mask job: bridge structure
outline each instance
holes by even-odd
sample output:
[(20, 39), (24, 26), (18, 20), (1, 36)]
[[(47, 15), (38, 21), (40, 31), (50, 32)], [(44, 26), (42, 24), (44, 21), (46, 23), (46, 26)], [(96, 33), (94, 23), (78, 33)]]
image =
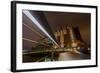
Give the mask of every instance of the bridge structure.
[[(90, 58), (90, 51), (90, 47), (87, 46), (87, 45), (83, 40), (79, 31), (79, 28), (77, 27), (72, 27), (71, 25), (61, 26), (56, 26), (58, 27), (55, 32), (53, 32), (49, 25), (49, 24), (46, 19), (43, 13), (44, 12), (34, 12), (30, 10), (31, 11), (23, 11), (23, 14), (27, 16), (32, 22), (33, 23), (32, 25), (33, 27), (29, 26), (29, 25), (24, 23), (25, 21), (23, 23), (23, 27), (26, 28), (39, 36), (38, 40), (33, 40), (29, 38), (27, 38), (23, 36), (22, 40), (25, 41), (33, 43), (35, 43), (35, 47), (34, 44), (31, 50), (24, 50), (24, 48), (22, 53), (23, 57), (23, 62), (37, 62), (50, 61), (54, 61), (63, 60), (67, 58), (69, 58), (66, 60), (70, 59), (68, 60), (75, 58), (73, 59), (77, 59), (78, 56), (78, 59), (83, 59), (87, 59), (86, 55), (87, 56), (89, 56), (88, 58), (89, 58)], [(41, 30), (41, 32), (37, 31), (37, 29)], [(35, 18), (38, 17), (37, 19)], [(25, 33), (24, 30), (23, 32)], [(43, 34), (40, 33), (42, 32)], [(36, 27), (38, 27), (36, 28), (34, 27)], [(32, 17), (29, 17), (30, 16)], [(83, 57), (84, 55), (84, 58)]]

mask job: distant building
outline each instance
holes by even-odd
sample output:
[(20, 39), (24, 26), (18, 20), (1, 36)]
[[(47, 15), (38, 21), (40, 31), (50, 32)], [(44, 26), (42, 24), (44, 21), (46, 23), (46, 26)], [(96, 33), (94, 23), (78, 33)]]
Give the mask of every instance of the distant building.
[(81, 46), (86, 46), (86, 44), (83, 40), (82, 38), (78, 27), (66, 26), (67, 27), (62, 27), (59, 29), (57, 29), (56, 33), (55, 31), (55, 36), (59, 45), (61, 46), (59, 47), (65, 48), (63, 47), (70, 48), (75, 48)]

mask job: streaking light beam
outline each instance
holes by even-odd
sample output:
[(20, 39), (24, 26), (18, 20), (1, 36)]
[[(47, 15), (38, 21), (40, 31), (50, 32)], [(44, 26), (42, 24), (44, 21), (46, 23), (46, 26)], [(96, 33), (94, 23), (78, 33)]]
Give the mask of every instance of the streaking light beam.
[(35, 43), (41, 44), (47, 46), (49, 45), (42, 43), (41, 43), (27, 38), (22, 38), (23, 40)]
[(40, 36), (44, 38), (44, 36), (43, 36), (38, 32), (33, 29), (29, 26), (23, 23), (23, 25), (27, 27), (29, 29), (34, 32)]
[(58, 47), (58, 45), (55, 41), (47, 32), (41, 25), (35, 18), (35, 16), (34, 18), (30, 12), (25, 10), (25, 11), (22, 12), (25, 14), (31, 21), (32, 19), (33, 24), (34, 22), (35, 24), (40, 30), (44, 32), (44, 34), (45, 34), (55, 43)]

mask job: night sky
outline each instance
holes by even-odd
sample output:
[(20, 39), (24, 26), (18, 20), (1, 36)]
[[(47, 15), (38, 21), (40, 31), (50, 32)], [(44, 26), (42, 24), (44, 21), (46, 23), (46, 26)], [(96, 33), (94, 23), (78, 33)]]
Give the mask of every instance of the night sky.
[[(82, 37), (84, 41), (88, 44), (90, 44), (91, 35), (90, 37), (91, 33), (91, 30), (90, 32), (91, 28), (90, 29), (91, 25), (90, 24), (91, 20), (90, 22), (91, 15), (88, 13), (75, 13), (61, 12), (41, 12), (43, 13), (45, 17), (41, 16), (40, 16), (38, 20), (40, 21), (41, 19), (41, 21), (45, 18), (47, 23), (49, 24), (53, 32), (54, 32), (62, 26), (65, 26), (69, 24), (73, 26), (74, 27), (78, 26)], [(25, 26), (23, 24), (23, 37), (25, 38), (29, 38), (29, 39), (38, 41), (40, 37), (35, 33), (30, 30)], [(22, 17), (23, 22), (22, 20), (22, 22), (27, 25), (34, 29), (43, 35), (44, 35), (34, 24), (33, 22), (32, 24), (32, 22), (28, 17), (23, 14)], [(35, 46), (35, 44), (31, 42), (23, 41), (23, 49), (31, 49), (32, 46)], [(33, 12), (37, 13), (39, 12), (33, 11), (31, 12), (35, 13)], [(39, 14), (35, 15), (38, 19), (38, 15)], [(44, 20), (43, 23), (45, 23)]]
[(90, 19), (91, 15), (88, 13), (73, 13), (61, 12), (63, 13), (59, 12), (46, 12), (44, 13), (47, 19), (47, 20), (51, 27), (54, 32), (57, 28), (58, 25), (58, 30), (60, 26), (64, 26), (69, 24), (73, 26), (74, 27), (78, 26), (83, 39), (83, 40), (89, 44), (90, 42), (91, 28), (91, 27), (90, 23), (91, 25), (90, 21), (91, 23)]

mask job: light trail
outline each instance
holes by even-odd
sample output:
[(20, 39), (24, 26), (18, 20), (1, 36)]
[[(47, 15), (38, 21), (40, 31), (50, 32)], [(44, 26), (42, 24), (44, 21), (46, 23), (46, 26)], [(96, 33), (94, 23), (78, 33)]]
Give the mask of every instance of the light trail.
[(35, 23), (36, 26), (43, 32), (45, 32), (43, 33), (47, 35), (45, 36), (48, 36), (58, 47), (59, 45), (57, 43), (47, 32), (41, 25), (35, 18), (36, 17), (32, 16), (32, 14), (28, 11), (23, 11), (24, 14), (34, 23)]
[(47, 46), (49, 45), (42, 43), (36, 41), (30, 40), (32, 39), (22, 38), (23, 40), (35, 43), (37, 43)]
[(34, 32), (40, 36), (44, 38), (44, 36), (43, 36), (35, 30), (33, 29), (29, 26), (23, 23), (23, 25), (24, 25), (29, 29)]

